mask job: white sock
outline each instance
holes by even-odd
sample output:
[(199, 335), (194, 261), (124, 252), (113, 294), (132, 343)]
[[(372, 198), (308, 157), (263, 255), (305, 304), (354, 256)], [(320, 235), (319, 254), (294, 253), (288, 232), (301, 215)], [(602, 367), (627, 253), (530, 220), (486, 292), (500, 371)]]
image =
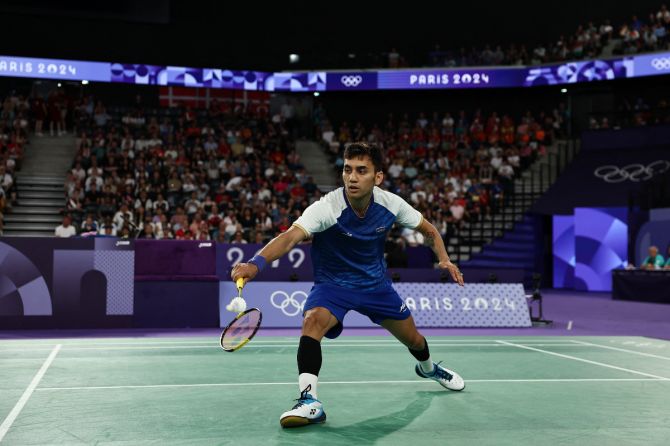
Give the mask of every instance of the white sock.
[(433, 363), (430, 357), (425, 361), (419, 361), (420, 366), (423, 372), (427, 374), (433, 373), (434, 367)]
[(307, 373), (300, 373), (299, 376), (299, 388), (300, 392), (304, 391), (308, 386), (312, 386), (308, 392), (313, 398), (318, 399), (317, 392), (317, 388), (318, 376), (313, 374)]

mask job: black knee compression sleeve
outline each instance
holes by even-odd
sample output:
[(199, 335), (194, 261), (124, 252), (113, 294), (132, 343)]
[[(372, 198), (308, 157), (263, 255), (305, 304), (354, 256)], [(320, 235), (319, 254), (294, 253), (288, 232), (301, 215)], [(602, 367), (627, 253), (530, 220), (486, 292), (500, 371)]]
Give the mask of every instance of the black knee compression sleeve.
[(297, 356), (298, 368), (299, 374), (308, 373), (319, 376), (318, 374), (322, 364), (322, 358), (320, 342), (308, 336), (301, 336)]
[(419, 361), (425, 361), (429, 359), (430, 355), (427, 341), (424, 337), (424, 348), (421, 350), (414, 350), (410, 348), (409, 349), (410, 353)]

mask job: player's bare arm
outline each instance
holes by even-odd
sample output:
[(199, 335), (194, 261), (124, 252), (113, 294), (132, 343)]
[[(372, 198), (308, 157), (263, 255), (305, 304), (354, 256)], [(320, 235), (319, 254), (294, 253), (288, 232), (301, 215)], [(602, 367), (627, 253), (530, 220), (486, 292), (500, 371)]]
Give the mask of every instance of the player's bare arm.
[(439, 232), (432, 223), (431, 223), (424, 218), (421, 223), (416, 229), (418, 231), (424, 236), (424, 244), (430, 247), (436, 255), (439, 263), (438, 266), (442, 269), (447, 269), (455, 282), (462, 286), (464, 285), (463, 275), (457, 266), (450, 261), (445, 245)]
[[(268, 242), (258, 255), (262, 256), (268, 264), (272, 262), (290, 251), (295, 245), (308, 238), (307, 234), (304, 230), (297, 226), (293, 225), (286, 231)], [(231, 270), (231, 277), (234, 282), (239, 278), (244, 278), (246, 282), (253, 279), (259, 272), (258, 266), (252, 263), (239, 263)]]

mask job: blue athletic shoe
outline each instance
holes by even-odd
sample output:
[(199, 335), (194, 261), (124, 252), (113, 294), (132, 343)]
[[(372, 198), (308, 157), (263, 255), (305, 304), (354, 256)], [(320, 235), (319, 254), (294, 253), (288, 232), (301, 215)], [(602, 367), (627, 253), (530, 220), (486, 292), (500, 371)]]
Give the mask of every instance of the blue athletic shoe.
[(461, 376), (453, 371), (440, 366), (441, 361), (438, 363), (433, 363), (433, 372), (429, 374), (424, 373), (419, 364), (416, 365), (415, 370), (417, 375), (423, 378), (427, 378), (435, 380), (444, 387), (450, 390), (457, 391), (462, 391), (465, 387), (465, 383)]
[(300, 398), (295, 401), (299, 402), (289, 411), (283, 413), (280, 418), (280, 424), (283, 428), (298, 427), (310, 424), (322, 423), (326, 421), (326, 416), (321, 402), (308, 393), (311, 389), (311, 385), (301, 392)]

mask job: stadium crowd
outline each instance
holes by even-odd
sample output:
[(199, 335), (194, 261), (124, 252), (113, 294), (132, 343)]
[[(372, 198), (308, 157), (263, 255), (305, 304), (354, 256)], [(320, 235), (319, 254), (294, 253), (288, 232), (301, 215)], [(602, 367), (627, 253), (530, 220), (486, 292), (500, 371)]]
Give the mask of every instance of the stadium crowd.
[(213, 240), (232, 243), (263, 242), (286, 229), (305, 207), (321, 196), (311, 176), (307, 175), (295, 150), (295, 143), (280, 115), (271, 116), (264, 112), (227, 114), (222, 112), (215, 100), (207, 110), (196, 110), (186, 107), (147, 109), (136, 107), (110, 112), (102, 102), (87, 98), (74, 108), (77, 131), (77, 154), (65, 183), (67, 199), (66, 213), (71, 216), (80, 233), (93, 233), (123, 237)]
[[(262, 243), (288, 228), (308, 205), (321, 197), (322, 193), (302, 165), (289, 133), (280, 115), (219, 113), (215, 105), (206, 110), (195, 110), (185, 107), (144, 110), (136, 107), (109, 113), (103, 103), (87, 98), (75, 107), (78, 152), (65, 183), (67, 199), (65, 234), (72, 235), (69, 223), (71, 218), (79, 234), (97, 234), (133, 238), (213, 240), (232, 243)], [(549, 113), (526, 113), (520, 117), (475, 111), (427, 115), (423, 113), (411, 120), (407, 114), (397, 118), (390, 114), (385, 123), (366, 127), (361, 122), (352, 127), (343, 121), (335, 132), (326, 118), (316, 127), (337, 171), (343, 166), (342, 153), (347, 142), (362, 140), (381, 145), (385, 149), (387, 174), (384, 187), (402, 196), (434, 222), (445, 238), (466, 221), (486, 219), (499, 210), (519, 173), (545, 153), (546, 145), (565, 131), (566, 108), (562, 105)], [(409, 245), (421, 244), (420, 234), (406, 230), (402, 235)]]
[(655, 125), (666, 125), (670, 124), (670, 105), (667, 99), (663, 97), (647, 98), (640, 96), (628, 97), (624, 95), (617, 97), (617, 101), (614, 112), (594, 113), (590, 115), (588, 125), (589, 129), (594, 130), (620, 129), (626, 127), (639, 127)]
[[(518, 117), (493, 112), (485, 113), (478, 109), (470, 113), (463, 110), (453, 113), (421, 113), (413, 119), (407, 114), (397, 117), (390, 113), (385, 121), (366, 127), (360, 122), (351, 126), (345, 121), (334, 128), (324, 114), (317, 121), (322, 143), (336, 169), (340, 170), (343, 164), (342, 153), (346, 142), (363, 140), (383, 146), (387, 165), (384, 187), (404, 198), (435, 224), (445, 238), (452, 237), (455, 228), (462, 227), (465, 221), (478, 221), (489, 218), (503, 207), (513, 189), (514, 179), (540, 157), (546, 155), (546, 148), (555, 138), (565, 136), (567, 116), (565, 106), (561, 105), (552, 111), (534, 114), (529, 111)], [(408, 245), (421, 244), (421, 234), (406, 228), (401, 234)]]
[(27, 98), (14, 92), (10, 92), (2, 101), (0, 113), (0, 235), (3, 235), (3, 214), (16, 203), (17, 196), (16, 191), (16, 173), (21, 167), (25, 147), (28, 143), (30, 111), (31, 105)]
[[(561, 35), (554, 41), (533, 46), (521, 44), (488, 44), (483, 47), (477, 47), (454, 49), (444, 49), (437, 43), (429, 53), (427, 61), (419, 64), (444, 67), (522, 65), (534, 65), (571, 60), (591, 59), (607, 56), (604, 51), (608, 45), (612, 55), (626, 55), (649, 52), (668, 50), (670, 27), (670, 12), (664, 3), (658, 9), (651, 12), (645, 17), (634, 15), (627, 21), (615, 25), (608, 18), (599, 23), (591, 21), (578, 26), (573, 33)], [(391, 68), (416, 64), (416, 62), (406, 60), (395, 48), (387, 53), (387, 66)]]

